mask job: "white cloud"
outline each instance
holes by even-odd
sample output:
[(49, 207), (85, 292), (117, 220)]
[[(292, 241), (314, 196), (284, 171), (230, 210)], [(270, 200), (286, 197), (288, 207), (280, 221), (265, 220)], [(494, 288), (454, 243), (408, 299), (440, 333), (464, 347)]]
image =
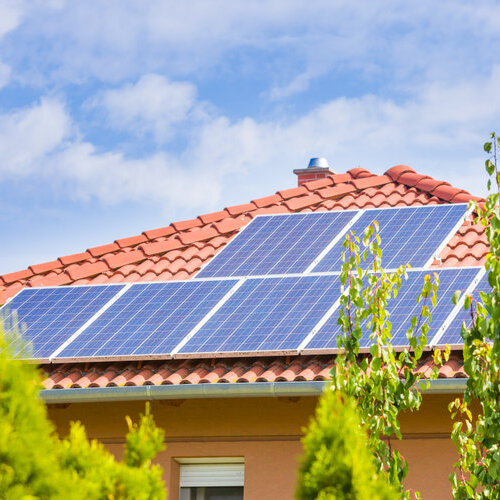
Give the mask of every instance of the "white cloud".
[(20, 24), (24, 11), (24, 2), (20, 0), (2, 0), (0, 3), (0, 37), (4, 36), (8, 32), (13, 30)]
[(195, 168), (186, 168), (173, 158), (161, 153), (137, 159), (126, 158), (122, 153), (114, 151), (99, 153), (92, 144), (84, 142), (75, 142), (49, 159), (53, 172), (57, 172), (57, 184), (63, 184), (73, 199), (96, 199), (105, 204), (113, 204), (123, 202), (151, 202), (165, 209), (210, 206), (220, 198), (220, 185), (210, 172)]
[(61, 102), (55, 99), (43, 98), (39, 104), (11, 113), (0, 114), (0, 175), (6, 175), (23, 177), (40, 171), (43, 160), (60, 145), (70, 130), (70, 120)]
[(196, 89), (194, 85), (188, 82), (172, 82), (160, 75), (152, 74), (143, 75), (135, 84), (128, 84), (121, 88), (102, 92), (97, 98), (92, 100), (91, 106), (104, 108), (110, 125), (115, 129), (128, 130), (140, 135), (149, 132), (153, 134), (158, 142), (163, 142), (169, 139), (174, 133), (174, 127), (183, 121), (195, 118), (195, 113), (200, 112), (198, 104), (194, 110), (196, 95)]
[[(410, 86), (415, 82), (442, 80), (451, 81), (457, 77), (485, 72), (499, 50), (497, 33), (500, 5), (490, 0), (478, 0), (473, 6), (445, 0), (438, 3), (428, 0), (408, 4), (395, 0), (380, 2), (367, 1), (287, 0), (240, 2), (221, 0), (194, 0), (188, 3), (171, 0), (155, 0), (140, 3), (124, 0), (109, 0), (105, 2), (73, 2), (61, 0), (56, 6), (34, 1), (29, 4), (29, 14), (17, 31), (18, 41), (3, 50), (10, 56), (26, 63), (17, 76), (22, 82), (79, 82), (94, 79), (111, 82), (119, 82), (152, 72), (168, 74), (172, 78), (185, 78), (194, 75), (235, 71), (233, 54), (235, 50), (263, 54), (271, 70), (269, 75), (270, 95), (282, 98), (307, 89), (310, 81), (326, 73), (355, 75), (362, 80), (364, 75), (374, 76), (386, 86)], [(22, 49), (27, 46), (37, 46), (37, 51), (27, 52)], [(259, 64), (254, 64), (253, 71), (261, 71)]]
[[(371, 95), (355, 98), (334, 99), (297, 118), (287, 121), (257, 121), (251, 118), (233, 121), (224, 116), (207, 116), (193, 127), (186, 147), (182, 152), (164, 151), (133, 158), (117, 150), (101, 150), (81, 137), (63, 105), (55, 99), (43, 99), (40, 104), (0, 117), (0, 170), (4, 175), (29, 177), (31, 183), (41, 181), (73, 200), (96, 200), (105, 204), (127, 202), (152, 203), (167, 211), (208, 211), (224, 204), (238, 203), (255, 196), (266, 195), (274, 189), (282, 189), (295, 183), (291, 170), (305, 166), (309, 157), (326, 156), (334, 169), (341, 172), (360, 165), (380, 174), (394, 164), (405, 163), (424, 173), (478, 193), (484, 193), (484, 179), (480, 157), (481, 143), (500, 114), (500, 68), (495, 68), (489, 78), (451, 87), (435, 85), (422, 88), (413, 98), (401, 103)], [(134, 104), (128, 112), (148, 128), (147, 117), (154, 124), (158, 117), (152, 108), (141, 114)], [(181, 111), (176, 116), (190, 124), (189, 112)], [(190, 97), (190, 109), (199, 104)], [(124, 92), (141, 88), (139, 84)]]

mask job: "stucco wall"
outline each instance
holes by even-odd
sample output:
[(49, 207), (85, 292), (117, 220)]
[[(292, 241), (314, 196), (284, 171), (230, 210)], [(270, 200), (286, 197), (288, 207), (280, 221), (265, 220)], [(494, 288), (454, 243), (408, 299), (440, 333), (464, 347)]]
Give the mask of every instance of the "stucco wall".
[[(174, 458), (189, 457), (236, 456), (245, 458), (245, 500), (292, 500), (298, 461), (301, 451), (301, 430), (307, 423), (314, 409), (316, 398), (296, 398), (199, 399), (152, 402), (152, 408), (156, 421), (166, 430), (166, 450), (159, 455), (159, 461), (163, 467), (170, 500), (178, 500), (178, 464)], [(452, 396), (427, 395), (420, 413), (401, 416), (405, 439), (394, 444), (411, 462), (407, 486), (419, 489), (426, 500), (451, 498), (448, 477), (456, 454), (449, 438), (450, 422), (446, 407)], [(103, 441), (119, 457), (126, 430), (124, 415), (136, 417), (144, 407), (143, 403), (122, 403), (76, 404), (49, 407), (49, 413), (61, 434), (67, 433), (70, 420), (80, 420), (86, 425), (89, 436)]]

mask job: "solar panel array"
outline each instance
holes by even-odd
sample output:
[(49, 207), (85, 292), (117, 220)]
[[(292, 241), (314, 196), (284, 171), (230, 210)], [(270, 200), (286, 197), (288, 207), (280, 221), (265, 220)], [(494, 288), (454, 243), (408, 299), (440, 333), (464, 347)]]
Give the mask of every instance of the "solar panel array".
[[(417, 303), (416, 298), (422, 290), (424, 277), (430, 271), (415, 271), (408, 273), (408, 280), (404, 281), (396, 298), (391, 300), (388, 305), (392, 327), (392, 342), (394, 346), (403, 346), (408, 345), (406, 333), (410, 325), (410, 318), (419, 315), (422, 304)], [(453, 293), (457, 290), (465, 290), (479, 273), (478, 268), (463, 268), (459, 269), (450, 269), (432, 270), (439, 275), (439, 286), (436, 306), (432, 307), (430, 300), (428, 304), (431, 309), (432, 320), (428, 334), (429, 341), (433, 338), (450, 314), (453, 308), (452, 299)], [(307, 346), (306, 349), (332, 349), (337, 347), (337, 339), (341, 332), (338, 322), (338, 311), (322, 327)], [(371, 344), (370, 331), (365, 323), (363, 334), (360, 340), (360, 347), (367, 347)]]
[[(408, 262), (416, 266), (428, 265), (465, 218), (466, 206), (462, 204), (403, 208), (279, 215), (257, 217), (204, 268), (195, 279), (187, 281), (29, 289), (21, 291), (2, 311), (5, 320), (13, 322), (15, 315), (25, 326), (27, 339), (33, 343), (33, 358), (61, 361), (76, 360), (129, 359), (282, 353), (321, 352), (335, 350), (340, 329), (337, 324), (340, 293), (339, 272), (343, 238), (350, 229), (359, 234), (375, 219), (379, 222), (385, 268), (393, 268)], [(441, 283), (428, 338), (437, 342), (458, 343), (461, 323), (467, 315), (452, 305), (451, 296), (456, 289), (472, 291), (482, 271), (478, 268), (438, 269)], [(406, 334), (411, 316), (417, 312), (416, 298), (429, 269), (411, 271), (398, 296), (389, 305), (394, 346), (408, 345)], [(365, 326), (361, 347), (370, 346), (370, 333)], [(479, 282), (477, 290), (488, 289), (484, 279)]]
[[(363, 213), (350, 229), (358, 235), (362, 235), (365, 228), (376, 220), (379, 224), (379, 234), (381, 239), (382, 257), (382, 265), (388, 269), (396, 268), (407, 263), (414, 267), (422, 267), (432, 258), (450, 230), (463, 220), (465, 210), (464, 205), (438, 205), (436, 206), (414, 207), (405, 207), (389, 210), (385, 209), (369, 210)], [(339, 270), (342, 263), (343, 240), (337, 242), (318, 264), (313, 268), (313, 272), (330, 272)]]
[(44, 359), (49, 357), (57, 348), (63, 344), (112, 299), (125, 285), (101, 285), (99, 286), (89, 286), (24, 289), (18, 294), (2, 310), (5, 323), (15, 323), (16, 318), (20, 323), (24, 338), (33, 345), (32, 359)]
[(356, 212), (350, 211), (329, 212), (256, 217), (222, 252), (217, 255), (198, 273), (197, 277), (253, 276), (260, 275), (303, 273), (311, 263), (353, 218)]
[[(486, 272), (474, 289), (471, 295), (472, 299), (472, 312), (470, 309), (465, 310), (461, 302), (457, 306), (457, 313), (446, 330), (440, 338), (436, 339), (435, 344), (438, 345), (458, 345), (463, 343), (460, 335), (463, 323), (468, 328), (470, 328), (472, 324), (472, 313), (475, 313), (475, 305), (476, 301), (481, 301), (479, 292), (488, 292), (492, 290), (488, 282), (488, 275)], [(462, 287), (461, 292), (466, 291)]]
[(362, 211), (339, 211), (316, 213), (258, 216), (198, 273), (197, 277), (235, 277), (312, 272), (338, 272), (342, 263), (343, 237), (350, 230), (361, 236), (365, 228), (374, 221), (378, 221), (383, 253), (382, 264), (388, 269), (408, 263), (414, 267), (422, 267), (433, 257), (448, 234), (463, 221), (467, 208), (466, 204), (456, 204), (384, 209), (373, 209)]
[(296, 350), (304, 339), (340, 296), (340, 279), (336, 276), (303, 276), (303, 277), (257, 278), (247, 280), (234, 294), (181, 349), (179, 353), (209, 353)]
[(136, 284), (129, 289), (77, 338), (58, 355), (62, 358), (128, 356), (169, 354), (172, 350), (197, 324), (204, 316), (208, 314), (232, 287), (236, 284), (237, 280), (226, 280), (222, 281), (194, 281)]

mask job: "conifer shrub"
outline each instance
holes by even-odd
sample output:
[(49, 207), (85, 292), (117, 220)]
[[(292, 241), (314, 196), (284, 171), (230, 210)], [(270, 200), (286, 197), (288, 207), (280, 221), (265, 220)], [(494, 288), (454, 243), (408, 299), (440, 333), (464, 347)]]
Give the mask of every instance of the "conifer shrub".
[(372, 457), (372, 452), (367, 445), (368, 441), (366, 432), (361, 425), (353, 400), (329, 388), (321, 398), (303, 441), (304, 457), (299, 472), (298, 486), (296, 492), (296, 500), (355, 500), (359, 499), (382, 500), (396, 500), (398, 496), (395, 489), (389, 485), (384, 476), (377, 474)]
[(0, 322), (0, 498), (7, 500), (33, 500), (37, 499), (86, 500), (160, 500), (166, 497), (161, 467), (151, 464), (152, 460), (163, 447), (163, 431), (156, 426), (148, 406), (137, 424), (127, 418), (129, 432), (127, 436), (123, 460), (119, 461), (97, 440), (88, 441), (83, 424), (76, 422), (72, 423), (69, 435), (62, 439), (58, 437), (48, 417), (45, 405), (39, 397), (41, 378), (37, 365), (24, 362), (19, 359), (21, 353), (26, 353), (24, 344), (15, 331), (6, 332)]

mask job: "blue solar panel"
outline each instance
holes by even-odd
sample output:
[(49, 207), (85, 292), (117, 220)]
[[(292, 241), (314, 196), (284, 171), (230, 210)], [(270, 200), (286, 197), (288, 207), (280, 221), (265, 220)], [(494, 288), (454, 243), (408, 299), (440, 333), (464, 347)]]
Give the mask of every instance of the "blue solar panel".
[(237, 280), (223, 280), (219, 281), (193, 281), (135, 284), (128, 290), (95, 321), (59, 354), (59, 358), (127, 356), (168, 354), (222, 298), (236, 284)]
[[(465, 323), (469, 329), (472, 325), (471, 309), (466, 310), (462, 307), (450, 324), (440, 339), (437, 339), (437, 345), (443, 345), (447, 344), (451, 345), (464, 344), (461, 335), (462, 324)], [(475, 288), (472, 294), (473, 303), (472, 304), (475, 313), (475, 301), (482, 301), (478, 292), (490, 292), (491, 288), (488, 282), (488, 274), (486, 273), (479, 282)], [(464, 292), (466, 287), (462, 286), (456, 289)]]
[[(392, 342), (394, 346), (404, 346), (408, 345), (406, 333), (410, 325), (411, 317), (419, 314), (422, 303), (417, 304), (416, 299), (422, 289), (424, 276), (432, 271), (414, 271), (408, 273), (408, 280), (404, 281), (397, 297), (389, 302), (388, 308), (392, 325)], [(456, 289), (466, 289), (476, 276), (478, 272), (478, 268), (463, 268), (461, 269), (449, 269), (431, 270), (439, 273), (440, 283), (437, 294), (438, 300), (434, 309), (430, 304), (432, 315), (432, 321), (427, 341), (430, 341), (448, 317), (453, 308), (452, 297)], [(337, 323), (338, 319), (337, 311), (323, 326), (307, 345), (304, 349), (332, 349), (337, 348), (337, 338), (341, 331), (340, 327)], [(367, 347), (371, 344), (370, 331), (365, 330), (360, 341), (360, 347)]]
[(274, 274), (302, 273), (355, 215), (355, 211), (338, 211), (330, 212), (266, 216), (257, 217), (226, 247), (207, 264), (196, 277), (250, 276)]
[(100, 286), (89, 286), (24, 289), (0, 310), (7, 325), (14, 323), (16, 315), (23, 332), (23, 338), (32, 343), (32, 357), (36, 359), (46, 359), (60, 346), (66, 341), (122, 289), (124, 285), (104, 285)]
[(179, 353), (210, 353), (296, 350), (305, 338), (340, 296), (340, 282), (338, 276), (309, 276), (303, 277), (261, 278), (248, 279), (191, 339), (180, 349)]
[[(366, 227), (376, 220), (379, 224), (379, 234), (381, 238), (381, 247), (383, 251), (382, 265), (387, 269), (396, 268), (403, 264), (409, 263), (412, 267), (423, 267), (434, 254), (445, 238), (464, 216), (468, 207), (464, 204), (445, 205), (414, 207), (406, 207), (394, 209), (376, 209), (366, 211), (352, 226), (348, 231), (353, 231), (361, 238)], [(312, 272), (323, 272), (340, 271), (342, 263), (343, 239), (336, 244), (314, 268)]]

